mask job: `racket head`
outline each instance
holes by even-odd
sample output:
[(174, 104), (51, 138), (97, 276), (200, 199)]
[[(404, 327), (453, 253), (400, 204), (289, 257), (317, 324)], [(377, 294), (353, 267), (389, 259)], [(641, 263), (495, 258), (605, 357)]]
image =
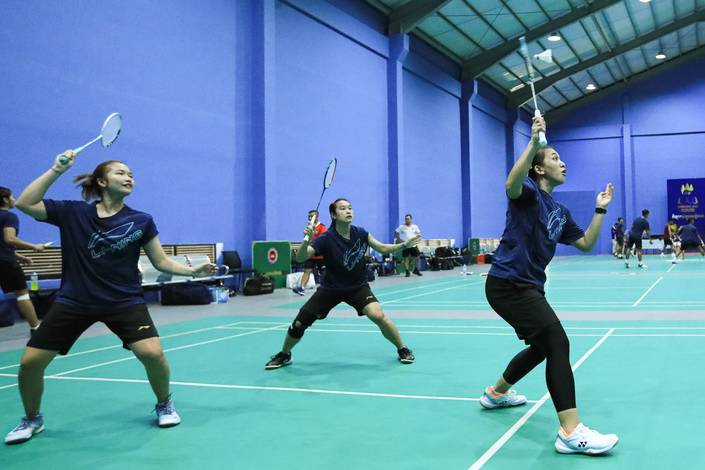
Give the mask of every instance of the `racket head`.
[(120, 113), (111, 113), (106, 119), (103, 124), (101, 131), (101, 142), (104, 147), (108, 147), (116, 140), (119, 135), (121, 131), (122, 123), (122, 117)]
[(333, 158), (330, 162), (325, 173), (323, 186), (324, 190), (329, 188), (333, 181), (335, 175), (337, 164), (337, 158)]

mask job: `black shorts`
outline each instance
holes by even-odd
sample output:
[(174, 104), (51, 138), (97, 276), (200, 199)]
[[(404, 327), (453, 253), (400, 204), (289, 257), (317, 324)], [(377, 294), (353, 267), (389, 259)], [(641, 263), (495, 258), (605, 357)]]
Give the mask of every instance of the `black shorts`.
[(323, 265), (323, 259), (314, 259), (308, 258), (304, 263), (303, 267), (306, 269), (312, 270), (316, 268), (320, 269)]
[(663, 243), (664, 245), (664, 247), (669, 246), (673, 246), (673, 242), (672, 239), (668, 238), (665, 238)]
[(358, 316), (364, 316), (363, 310), (367, 305), (378, 301), (370, 289), (369, 285), (364, 285), (356, 289), (348, 291), (343, 291), (324, 288), (318, 288), (311, 298), (307, 301), (301, 309), (315, 314), (318, 319), (325, 319), (332, 309), (340, 303), (344, 302), (356, 309)]
[(138, 341), (159, 336), (145, 304), (139, 304), (110, 311), (93, 312), (77, 307), (55, 302), (49, 312), (26, 346), (51, 351), (57, 351), (64, 356), (83, 332), (96, 322), (102, 322), (121, 339), (125, 348), (129, 349), (129, 345)]
[(402, 250), (402, 256), (403, 258), (412, 257), (417, 257), (421, 254), (420, 253), (419, 249), (416, 246)]
[(628, 251), (629, 250), (635, 245), (637, 250), (642, 250), (642, 237), (636, 238), (629, 236), (628, 239), (626, 247)]
[(0, 287), (4, 293), (8, 293), (15, 292), (27, 289), (26, 279), (22, 268), (17, 261), (12, 262), (0, 261)]
[(694, 250), (698, 250), (700, 246), (699, 242), (695, 241), (681, 241), (681, 251)]
[(493, 310), (515, 329), (517, 336), (528, 344), (528, 340), (539, 334), (543, 329), (559, 321), (558, 317), (545, 298), (545, 293), (536, 286), (532, 284), (517, 282), (492, 276), (487, 276), (485, 290), (487, 299)]

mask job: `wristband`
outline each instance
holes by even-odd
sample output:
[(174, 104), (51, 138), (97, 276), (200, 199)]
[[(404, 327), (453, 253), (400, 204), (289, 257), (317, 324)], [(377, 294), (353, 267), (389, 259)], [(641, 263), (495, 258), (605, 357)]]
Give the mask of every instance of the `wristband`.
[(595, 213), (598, 214), (606, 214), (607, 212), (608, 211), (604, 208), (596, 207), (595, 209)]

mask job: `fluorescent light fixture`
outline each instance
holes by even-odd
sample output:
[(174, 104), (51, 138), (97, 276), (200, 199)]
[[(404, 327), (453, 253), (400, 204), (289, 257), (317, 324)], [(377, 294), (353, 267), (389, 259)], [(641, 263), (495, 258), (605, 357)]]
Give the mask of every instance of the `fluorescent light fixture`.
[(592, 83), (590, 83), (586, 86), (586, 90), (591, 91), (593, 91), (597, 89), (596, 85)]
[(561, 40), (561, 38), (560, 34), (556, 31), (552, 32), (551, 32), (547, 38), (548, 40), (552, 42), (556, 42)]
[(638, 0), (642, 3), (650, 3), (651, 0)]
[(526, 85), (523, 83), (521, 83), (513, 87), (508, 91), (513, 92), (520, 89), (524, 87)]
[(666, 55), (663, 52), (659, 51), (655, 56), (655, 58), (661, 60), (666, 59)]

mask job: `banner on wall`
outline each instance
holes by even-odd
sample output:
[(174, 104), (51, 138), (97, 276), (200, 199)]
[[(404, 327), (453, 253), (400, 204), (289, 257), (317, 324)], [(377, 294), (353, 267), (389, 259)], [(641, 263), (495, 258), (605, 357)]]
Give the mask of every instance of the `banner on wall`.
[(705, 234), (705, 178), (691, 178), (687, 179), (667, 179), (668, 208), (669, 218), (675, 219), (678, 225), (684, 225), (689, 217), (695, 218), (695, 224), (701, 234)]

